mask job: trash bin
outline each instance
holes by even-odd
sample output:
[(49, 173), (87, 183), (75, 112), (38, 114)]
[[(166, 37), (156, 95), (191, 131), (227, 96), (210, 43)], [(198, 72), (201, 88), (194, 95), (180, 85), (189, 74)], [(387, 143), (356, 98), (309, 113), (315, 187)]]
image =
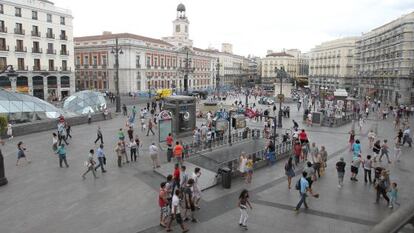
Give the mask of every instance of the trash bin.
[(219, 174), (221, 174), (222, 186), (223, 188), (230, 189), (231, 187), (231, 169), (227, 167), (222, 167), (224, 168), (219, 168)]

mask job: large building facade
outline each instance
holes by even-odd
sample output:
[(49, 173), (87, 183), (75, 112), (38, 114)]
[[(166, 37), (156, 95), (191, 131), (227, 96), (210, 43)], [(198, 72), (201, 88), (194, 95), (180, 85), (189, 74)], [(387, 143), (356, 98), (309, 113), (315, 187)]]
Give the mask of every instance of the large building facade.
[(358, 79), (356, 88), (361, 95), (368, 96), (382, 100), (386, 102), (398, 104), (414, 104), (414, 11), (391, 22), (362, 35), (361, 39), (356, 42), (356, 62)]
[(352, 89), (355, 79), (356, 72), (355, 71), (354, 57), (355, 51), (355, 44), (359, 37), (348, 37), (325, 42), (313, 48), (309, 54), (310, 58), (309, 67), (309, 83), (311, 90), (317, 93), (322, 89), (327, 90), (334, 90), (339, 88)]
[(275, 68), (279, 68), (284, 67), (284, 68), (288, 75), (292, 79), (296, 79), (298, 72), (298, 56), (295, 50), (295, 53), (291, 52), (290, 53), (286, 51), (278, 52), (268, 51), (266, 57), (261, 59), (261, 81), (263, 88), (270, 90), (274, 88), (274, 83), (278, 82), (276, 75)]
[(73, 38), (73, 31), (71, 10), (56, 7), (52, 2), (45, 0), (16, 0), (10, 1), (2, 0), (0, 3), (0, 70), (4, 70), (8, 65), (12, 65), (19, 75), (16, 80), (9, 80), (6, 74), (0, 75), (0, 87), (14, 91), (23, 93), (27, 93), (46, 100), (58, 100), (73, 93), (75, 89), (74, 66), (73, 51), (74, 53)]
[(127, 33), (117, 34), (105, 32), (101, 35), (75, 38), (76, 90), (90, 89), (115, 91), (115, 56), (110, 52), (114, 50), (116, 38), (122, 51), (119, 55), (119, 85), (121, 93), (138, 92), (167, 88), (174, 89), (179, 93), (184, 91), (184, 77), (188, 72), (188, 85), (189, 91), (196, 90), (213, 90), (216, 86), (217, 61), (219, 64), (220, 86), (233, 86), (243, 75), (247, 77), (248, 63), (246, 58), (230, 53), (221, 52), (210, 49), (206, 50), (194, 47), (189, 35), (189, 22), (184, 4), (180, 4), (177, 8), (177, 17), (173, 22), (173, 36), (156, 39)]

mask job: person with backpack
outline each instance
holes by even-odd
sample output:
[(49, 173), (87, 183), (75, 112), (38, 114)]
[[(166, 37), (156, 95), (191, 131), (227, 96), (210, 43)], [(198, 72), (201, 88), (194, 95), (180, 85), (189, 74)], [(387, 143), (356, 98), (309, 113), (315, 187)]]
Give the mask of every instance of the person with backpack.
[(62, 169), (62, 162), (64, 162), (66, 167), (68, 168), (69, 166), (66, 159), (66, 154), (65, 145), (63, 144), (61, 144), (56, 151), (56, 153), (59, 157), (59, 165)]
[(338, 178), (338, 188), (342, 188), (343, 187), (343, 183), (345, 171), (346, 162), (345, 164), (344, 159), (343, 157), (340, 157), (340, 160), (336, 163), (336, 167)]
[(285, 173), (288, 179), (288, 189), (291, 189), (291, 183), (292, 177), (296, 176), (295, 175), (293, 161), (292, 157), (289, 157), (289, 158), (286, 164), (285, 165)]
[(311, 194), (313, 197), (318, 198), (319, 196), (319, 194), (313, 194), (311, 189), (310, 188), (309, 183), (307, 177), (308, 175), (306, 171), (303, 171), (302, 173), (302, 177), (298, 180), (295, 186), (295, 187), (299, 192), (301, 198), (294, 210), (297, 214), (299, 210), (302, 205), (303, 204), (304, 204), (306, 209), (308, 209), (309, 208), (306, 201), (307, 195), (307, 193)]

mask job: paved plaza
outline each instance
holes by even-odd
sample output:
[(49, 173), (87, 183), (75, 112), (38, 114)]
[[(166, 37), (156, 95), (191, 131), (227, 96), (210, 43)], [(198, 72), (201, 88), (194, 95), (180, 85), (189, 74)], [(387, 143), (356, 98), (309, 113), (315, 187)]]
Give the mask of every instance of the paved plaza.
[[(0, 233), (47, 233), (51, 232), (68, 233), (135, 233), (166, 232), (159, 225), (158, 186), (166, 178), (152, 170), (151, 163), (147, 152), (150, 143), (159, 141), (157, 136), (146, 137), (139, 127), (135, 127), (135, 134), (139, 134), (143, 146), (140, 150), (139, 162), (126, 164), (121, 168), (117, 167), (114, 149), (117, 138), (116, 133), (121, 127), (125, 128), (126, 117), (119, 115), (111, 120), (73, 127), (72, 137), (67, 148), (68, 168), (59, 168), (57, 156), (52, 153), (52, 130), (14, 138), (7, 141), (2, 150), (5, 157), (6, 175), (9, 181), (8, 185), (0, 187)], [(349, 168), (352, 156), (348, 148), (348, 133), (351, 128), (351, 123), (338, 128), (316, 127), (307, 127), (302, 125), (301, 115), (292, 104), (291, 109), (291, 117), (299, 122), (308, 132), (310, 140), (326, 147), (329, 155), (326, 174), (313, 185), (313, 189), (320, 194), (320, 199), (308, 198), (310, 209), (295, 213), (293, 209), (299, 199), (298, 192), (293, 188), (289, 191), (284, 170), (284, 160), (278, 162), (275, 166), (262, 168), (254, 172), (252, 184), (248, 185), (239, 178), (234, 178), (231, 189), (224, 189), (220, 186), (215, 186), (202, 192), (201, 210), (195, 213), (200, 222), (189, 224), (190, 232), (237, 232), (244, 231), (237, 225), (240, 214), (237, 206), (238, 196), (243, 188), (247, 188), (250, 192), (253, 209), (249, 214), (248, 224), (250, 232), (357, 232), (366, 232), (374, 225), (395, 211), (388, 208), (384, 202), (378, 205), (374, 204), (375, 198), (375, 189), (371, 186), (364, 184), (362, 174), (358, 176), (360, 182), (351, 182)], [(403, 147), (400, 164), (382, 164), (391, 170), (391, 180), (398, 183), (399, 191), (399, 201), (402, 205), (410, 199), (414, 190), (414, 158), (411, 148)], [(99, 178), (95, 180), (90, 173), (83, 181), (81, 175), (85, 170), (84, 163), (91, 148), (98, 148), (94, 143), (98, 124), (102, 127), (107, 159), (107, 173), (96, 172)], [(379, 139), (389, 139), (391, 145), (396, 133), (393, 128), (392, 119), (382, 121), (368, 120), (361, 131), (357, 130), (357, 138), (361, 139), (364, 158), (368, 152), (367, 132), (371, 129), (378, 128)], [(344, 188), (338, 190), (335, 164), (342, 155), (347, 163)], [(21, 166), (16, 167), (16, 145), (19, 140), (25, 143), (30, 164), (23, 162)], [(162, 169), (173, 172), (173, 164), (166, 163), (164, 151), (162, 157)], [(248, 121), (249, 127), (262, 127), (262, 123)], [(292, 126), (291, 119), (284, 119), (285, 129)], [(181, 232), (176, 225), (173, 232)], [(391, 149), (391, 156), (395, 152)]]

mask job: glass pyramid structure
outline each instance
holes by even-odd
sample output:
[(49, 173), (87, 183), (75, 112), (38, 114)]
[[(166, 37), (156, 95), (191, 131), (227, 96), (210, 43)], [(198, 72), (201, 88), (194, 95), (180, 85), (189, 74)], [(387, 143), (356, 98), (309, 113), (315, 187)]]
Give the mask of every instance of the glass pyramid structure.
[(63, 108), (65, 111), (72, 112), (78, 114), (88, 114), (90, 110), (91, 113), (102, 112), (106, 107), (106, 101), (103, 94), (99, 92), (87, 90), (86, 90), (84, 91), (77, 92), (67, 98), (64, 102)]

